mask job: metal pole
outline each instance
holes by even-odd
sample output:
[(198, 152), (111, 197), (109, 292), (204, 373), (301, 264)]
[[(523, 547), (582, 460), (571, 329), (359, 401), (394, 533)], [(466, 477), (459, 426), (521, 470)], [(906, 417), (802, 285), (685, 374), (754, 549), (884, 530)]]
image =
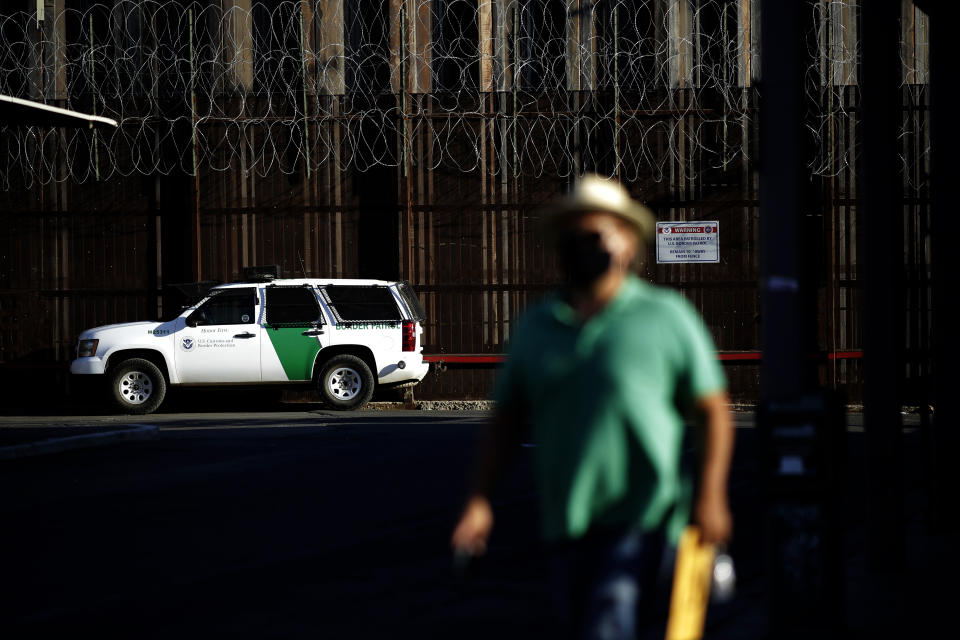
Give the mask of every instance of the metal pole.
[[(95, 80), (94, 49), (94, 39), (93, 16), (91, 11), (89, 18), (89, 40), (91, 85), (91, 93), (93, 102), (92, 107), (92, 112), (95, 117), (97, 113), (96, 89)], [(95, 128), (93, 133), (94, 151), (94, 160), (95, 180), (100, 181), (99, 164), (98, 133)]]
[(199, 228), (199, 180), (197, 150), (197, 126), (195, 80), (195, 65), (193, 39), (194, 35), (194, 13), (192, 6), (188, 11), (189, 30), (188, 28), (189, 48), (190, 81), (190, 107), (191, 115), (193, 192), (191, 218), (192, 249), (194, 265), (194, 274), (197, 281), (201, 280), (202, 265), (201, 256), (201, 248)]
[(762, 321), (761, 330), (764, 356), (762, 368), (762, 400), (795, 399), (801, 393), (799, 322), (799, 259), (797, 241), (800, 235), (800, 205), (803, 196), (802, 131), (803, 105), (802, 70), (802, 45), (798, 31), (800, 16), (799, 3), (765, 0), (761, 11), (763, 41), (778, 45), (765, 47), (761, 61), (762, 71), (760, 123), (761, 171), (760, 206)]
[[(414, 266), (414, 226), (413, 205), (412, 160), (412, 138), (410, 122), (410, 110), (412, 98), (409, 94), (410, 85), (413, 79), (408, 77), (412, 72), (407, 60), (409, 54), (407, 32), (407, 2), (402, 2), (400, 6), (400, 58), (401, 68), (400, 79), (402, 84), (401, 88), (403, 123), (403, 170), (405, 179), (406, 207), (403, 226), (406, 232), (400, 236), (404, 246), (399, 248), (399, 252), (402, 257), (406, 251), (405, 271), (401, 276), (409, 280), (416, 281)], [(412, 404), (412, 390), (408, 395), (404, 395), (405, 400)]]
[(517, 115), (518, 99), (517, 90), (520, 79), (518, 57), (518, 44), (519, 40), (518, 31), (518, 22), (519, 18), (517, 2), (514, 2), (511, 9), (513, 17), (511, 24), (511, 29), (513, 37), (512, 60), (512, 69), (513, 81), (511, 86), (513, 103), (512, 112), (512, 137), (513, 175), (514, 179), (519, 178), (520, 173), (520, 169), (518, 161), (517, 140), (518, 132), (517, 133), (518, 121)]
[(300, 8), (300, 51), (301, 55), (302, 91), (302, 99), (304, 115), (303, 119), (304, 129), (305, 161), (307, 181), (311, 179), (311, 160), (309, 138), (308, 105), (307, 94), (308, 83), (307, 82), (307, 72), (306, 53), (304, 29), (304, 16), (303, 5), (301, 1)]
[[(929, 1), (922, 4), (930, 16), (930, 46), (932, 131), (932, 205), (931, 228), (933, 281), (933, 365), (934, 369), (932, 455), (934, 465), (933, 522), (940, 533), (954, 534), (959, 516), (956, 501), (960, 484), (954, 454), (960, 444), (960, 408), (954, 398), (956, 394), (956, 367), (960, 357), (960, 336), (955, 328), (956, 318), (948, 302), (956, 296), (956, 284), (960, 279), (960, 264), (957, 260), (951, 230), (955, 225), (955, 210), (956, 196), (952, 183), (958, 171), (957, 142), (960, 137), (960, 130), (948, 86), (952, 81), (955, 52), (951, 29), (955, 23), (956, 8), (943, 4)], [(946, 567), (943, 575), (952, 575)]]
[(858, 225), (858, 240), (864, 292), (863, 335), (864, 357), (864, 419), (868, 444), (869, 520), (868, 552), (871, 569), (883, 573), (902, 570), (905, 559), (903, 520), (903, 466), (900, 392), (904, 373), (904, 321), (903, 214), (898, 142), (901, 124), (900, 59), (898, 51), (900, 0), (874, 0), (862, 14), (861, 105), (863, 174), (860, 182), (863, 217)]
[(822, 637), (840, 631), (843, 615), (843, 575), (842, 530), (838, 527), (841, 484), (839, 470), (844, 443), (841, 410), (836, 398), (814, 387), (804, 373), (809, 367), (803, 351), (812, 341), (816, 329), (810, 296), (803, 295), (813, 285), (801, 251), (804, 233), (804, 214), (809, 206), (805, 186), (805, 103), (804, 80), (807, 63), (803, 31), (809, 17), (809, 4), (800, 1), (764, 0), (761, 12), (763, 42), (776, 44), (763, 49), (760, 94), (760, 223), (763, 362), (759, 421), (762, 446), (761, 481), (766, 491), (766, 541), (770, 638)]
[(618, 11), (619, 5), (614, 5), (613, 10), (613, 42), (614, 76), (613, 80), (614, 88), (614, 147), (615, 157), (614, 176), (618, 181), (620, 178), (620, 151), (619, 144), (620, 122), (620, 113), (619, 108), (620, 104), (619, 71), (619, 38)]

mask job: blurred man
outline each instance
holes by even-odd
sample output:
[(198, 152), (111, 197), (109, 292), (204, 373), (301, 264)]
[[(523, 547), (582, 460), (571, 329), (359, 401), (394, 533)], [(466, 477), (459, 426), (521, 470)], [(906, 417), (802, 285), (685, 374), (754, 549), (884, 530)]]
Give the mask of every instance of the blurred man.
[(677, 292), (641, 281), (632, 271), (656, 224), (650, 210), (631, 199), (622, 186), (594, 175), (581, 178), (570, 195), (545, 215), (545, 230), (557, 248), (566, 284), (554, 295), (525, 313), (513, 335), (506, 364), (496, 384), (497, 409), (481, 452), (473, 489), (451, 541), (458, 554), (483, 554), (494, 523), (490, 495), (529, 427), (532, 431), (544, 539), (553, 553), (560, 602), (574, 638), (629, 638), (635, 636), (637, 608), (650, 602), (665, 545), (674, 542), (691, 518), (691, 483), (681, 472), (681, 444), (686, 413), (694, 414), (705, 427), (698, 491), (692, 515), (706, 542), (724, 542), (731, 536), (732, 522), (727, 500), (727, 480), (734, 438), (723, 375), (711, 339), (693, 307)]

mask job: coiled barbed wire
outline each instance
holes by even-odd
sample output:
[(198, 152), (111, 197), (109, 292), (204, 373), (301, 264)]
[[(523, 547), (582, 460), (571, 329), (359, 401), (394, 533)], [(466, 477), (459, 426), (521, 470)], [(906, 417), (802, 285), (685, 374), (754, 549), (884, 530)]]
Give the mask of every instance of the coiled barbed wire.
[[(628, 179), (664, 180), (676, 162), (693, 171), (742, 161), (753, 120), (753, 81), (757, 75), (757, 28), (743, 0), (392, 0), (293, 0), (208, 3), (118, 0), (46, 15), (42, 26), (34, 13), (0, 14), (0, 92), (117, 119), (121, 126), (111, 132), (30, 127), (8, 128), (3, 139), (5, 169), (0, 187), (8, 188), (11, 171), (21, 171), (25, 186), (52, 181), (106, 179), (117, 176), (244, 170), (259, 174), (308, 172), (330, 163), (345, 171), (415, 162), (427, 168), (566, 176), (589, 168)], [(851, 108), (842, 100), (824, 100), (851, 78), (836, 78), (836, 69), (855, 69), (855, 53), (832, 35), (845, 26), (843, 10), (856, 2), (816, 2), (814, 23), (829, 34), (813, 34), (814, 57), (835, 71), (817, 79), (811, 133), (826, 140), (832, 119)], [(827, 150), (809, 160), (812, 172), (828, 175), (850, 160)]]

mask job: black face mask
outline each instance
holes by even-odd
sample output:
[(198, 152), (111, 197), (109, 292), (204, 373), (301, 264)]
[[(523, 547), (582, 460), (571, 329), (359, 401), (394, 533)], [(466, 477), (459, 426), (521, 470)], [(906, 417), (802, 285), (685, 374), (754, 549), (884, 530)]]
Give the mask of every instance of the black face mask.
[(560, 240), (559, 245), (560, 264), (568, 283), (580, 287), (592, 284), (610, 268), (612, 257), (603, 246), (600, 234), (596, 233), (565, 234)]

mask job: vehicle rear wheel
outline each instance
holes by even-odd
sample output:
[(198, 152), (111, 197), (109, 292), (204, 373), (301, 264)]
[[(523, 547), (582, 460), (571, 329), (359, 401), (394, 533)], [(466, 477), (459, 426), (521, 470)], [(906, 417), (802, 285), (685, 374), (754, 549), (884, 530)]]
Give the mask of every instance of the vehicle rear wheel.
[(326, 404), (332, 408), (340, 410), (352, 410), (360, 408), (371, 399), (374, 389), (374, 380), (373, 375), (366, 363), (358, 357), (345, 354), (333, 357), (323, 365), (318, 382), (321, 395)]
[(140, 415), (151, 413), (159, 407), (165, 396), (166, 390), (166, 382), (164, 376), (157, 366), (147, 360), (139, 358), (132, 358), (122, 362), (111, 370), (109, 379), (114, 402), (124, 413)]

